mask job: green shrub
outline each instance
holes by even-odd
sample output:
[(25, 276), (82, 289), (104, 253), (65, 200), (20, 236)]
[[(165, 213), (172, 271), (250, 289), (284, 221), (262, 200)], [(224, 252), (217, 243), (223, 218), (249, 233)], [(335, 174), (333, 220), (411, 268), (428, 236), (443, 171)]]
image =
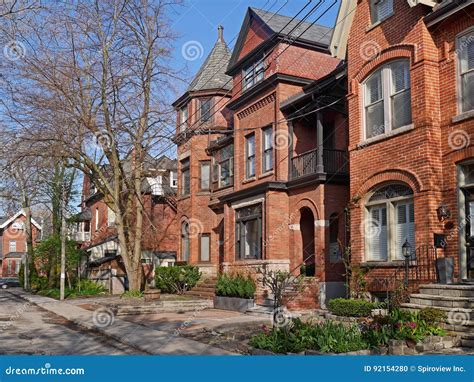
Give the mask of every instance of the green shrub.
[(139, 291), (135, 291), (129, 290), (130, 291), (125, 291), (121, 296), (121, 298), (139, 298), (143, 297), (143, 292)]
[(328, 306), (329, 311), (334, 314), (338, 316), (359, 317), (367, 317), (371, 315), (371, 311), (374, 309), (380, 308), (385, 305), (382, 303), (378, 303), (362, 300), (358, 300), (341, 298), (337, 298), (329, 301)]
[(74, 289), (74, 290), (78, 296), (85, 296), (102, 294), (107, 292), (107, 290), (104, 286), (93, 281), (88, 279), (83, 279), (77, 283)]
[(256, 289), (256, 285), (254, 280), (249, 276), (239, 275), (241, 274), (231, 275), (223, 274), (219, 276), (218, 281), (216, 285), (216, 296), (235, 297), (249, 299), (253, 298), (255, 294)]
[(200, 278), (201, 274), (198, 267), (189, 265), (182, 265), (184, 266), (161, 267), (156, 268), (155, 273), (155, 284), (163, 293), (182, 294), (196, 285)]
[(320, 324), (305, 323), (298, 319), (293, 319), (289, 325), (283, 328), (275, 327), (270, 330), (264, 327), (262, 332), (251, 338), (249, 344), (254, 347), (271, 351), (275, 353), (298, 353), (307, 350), (313, 350), (325, 353), (341, 353), (365, 349), (369, 347), (357, 325), (348, 326), (330, 321), (326, 321)]
[(419, 313), (419, 319), (424, 321), (426, 324), (437, 325), (446, 320), (446, 313), (443, 311), (439, 309), (433, 308), (423, 308)]

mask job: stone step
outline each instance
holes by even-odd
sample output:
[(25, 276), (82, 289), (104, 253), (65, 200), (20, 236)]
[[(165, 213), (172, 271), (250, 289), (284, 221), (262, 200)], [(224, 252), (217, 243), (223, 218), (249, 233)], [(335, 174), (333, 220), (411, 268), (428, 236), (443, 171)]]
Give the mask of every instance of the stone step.
[(420, 286), (420, 294), (432, 295), (436, 296), (455, 297), (469, 297), (474, 298), (474, 285), (470, 285), (452, 284), (448, 285), (440, 284), (425, 284)]
[[(458, 308), (438, 307), (432, 306), (438, 309), (442, 310), (446, 312), (448, 317), (448, 322), (452, 322), (460, 324), (466, 322), (474, 320), (474, 310), (467, 308)], [(400, 306), (406, 310), (417, 311), (427, 307), (426, 305), (414, 304), (416, 303), (405, 303)]]
[(215, 293), (214, 292), (210, 292), (198, 291), (191, 290), (191, 291), (186, 292), (186, 295), (192, 296), (209, 299), (213, 299), (215, 295)]
[(461, 339), (461, 346), (464, 347), (474, 348), (474, 340), (471, 340)]
[(410, 297), (410, 302), (416, 304), (435, 307), (458, 308), (467, 308), (471, 309), (474, 308), (474, 299), (469, 297), (451, 297), (436, 295), (423, 294), (412, 294)]

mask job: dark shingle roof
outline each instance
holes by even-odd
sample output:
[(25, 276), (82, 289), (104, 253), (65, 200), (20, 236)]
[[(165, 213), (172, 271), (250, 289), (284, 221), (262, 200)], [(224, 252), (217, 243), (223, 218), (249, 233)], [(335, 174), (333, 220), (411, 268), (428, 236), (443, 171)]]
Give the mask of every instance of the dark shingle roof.
[(214, 89), (221, 89), (230, 90), (232, 87), (231, 77), (225, 74), (229, 60), (231, 56), (231, 52), (224, 40), (222, 34), (222, 27), (219, 27), (219, 37), (215, 45), (186, 91), (194, 91)]
[(274, 33), (278, 33), (281, 35), (288, 35), (301, 39), (325, 45), (329, 45), (331, 40), (333, 30), (331, 28), (305, 21), (300, 24), (298, 24), (301, 20), (297, 19), (292, 20), (292, 17), (281, 15), (255, 8), (250, 8), (255, 14), (263, 20)]

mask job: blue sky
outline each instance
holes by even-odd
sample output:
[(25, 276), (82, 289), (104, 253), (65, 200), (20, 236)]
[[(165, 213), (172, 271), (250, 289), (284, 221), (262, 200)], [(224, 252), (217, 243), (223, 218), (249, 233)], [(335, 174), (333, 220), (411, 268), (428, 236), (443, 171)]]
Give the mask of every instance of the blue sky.
[[(295, 16), (301, 8), (307, 4), (309, 0), (185, 0), (184, 5), (176, 8), (176, 13), (173, 29), (180, 35), (175, 44), (174, 59), (177, 67), (186, 67), (189, 77), (195, 74), (209, 53), (216, 41), (218, 25), (222, 25), (224, 29), (224, 38), (232, 50), (248, 7), (254, 7), (266, 10), (270, 12), (277, 12), (289, 16)], [(333, 28), (339, 6), (339, 2), (316, 22)], [(192, 60), (186, 60), (182, 53), (183, 45), (192, 43), (199, 48), (194, 51), (195, 55)], [(324, 0), (321, 8), (306, 21), (312, 22), (321, 15), (322, 11), (326, 9), (332, 4), (334, 0)], [(304, 10), (307, 11), (317, 4), (319, 0), (315, 0)], [(184, 92), (186, 85), (182, 84), (179, 88)], [(202, 45), (202, 51), (199, 50)]]

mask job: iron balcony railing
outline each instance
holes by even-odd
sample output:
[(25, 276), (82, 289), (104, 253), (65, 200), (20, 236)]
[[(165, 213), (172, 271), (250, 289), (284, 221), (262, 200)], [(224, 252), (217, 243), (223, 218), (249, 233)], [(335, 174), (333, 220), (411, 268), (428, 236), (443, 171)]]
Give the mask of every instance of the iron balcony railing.
[[(318, 150), (315, 149), (293, 157), (291, 160), (291, 178), (294, 179), (318, 173)], [(327, 149), (323, 149), (322, 163), (323, 173), (332, 174), (348, 174), (348, 154), (345, 150)]]

